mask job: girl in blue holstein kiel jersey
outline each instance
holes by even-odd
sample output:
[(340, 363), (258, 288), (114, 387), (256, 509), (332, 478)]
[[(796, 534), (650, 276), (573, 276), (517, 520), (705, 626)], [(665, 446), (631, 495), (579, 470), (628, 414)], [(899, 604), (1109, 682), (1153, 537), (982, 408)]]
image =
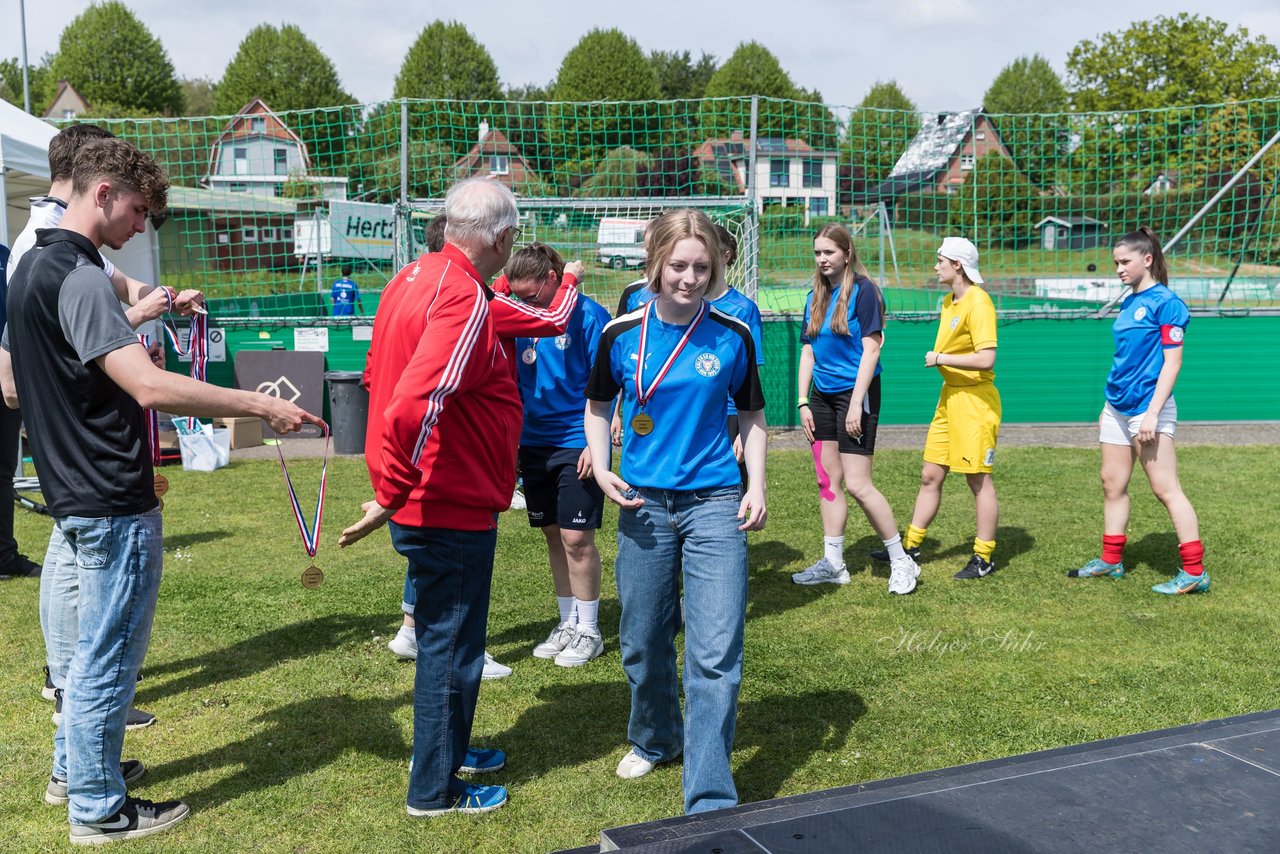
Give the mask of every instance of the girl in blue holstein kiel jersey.
[[(524, 411), (519, 457), (529, 523), (545, 535), (560, 619), (546, 640), (535, 647), (532, 655), (564, 667), (584, 666), (604, 651), (598, 620), (601, 562), (594, 536), (602, 521), (603, 494), (593, 478), (583, 427), (586, 387), (600, 335), (611, 317), (605, 308), (580, 294), (562, 335), (540, 338), (516, 337), (517, 371)], [(506, 269), (512, 294), (536, 306), (545, 307), (561, 282), (566, 266), (554, 248), (536, 242), (513, 255)]]
[(1119, 239), (1113, 253), (1119, 278), (1134, 291), (1123, 300), (1113, 330), (1116, 352), (1105, 390), (1106, 401), (1100, 418), (1101, 476), (1104, 493), (1104, 528), (1101, 557), (1067, 573), (1072, 577), (1124, 577), (1122, 558), (1129, 515), (1128, 485), (1135, 460), (1139, 461), (1156, 496), (1167, 508), (1178, 538), (1182, 567), (1175, 578), (1152, 587), (1153, 592), (1175, 595), (1209, 590), (1210, 578), (1203, 566), (1204, 549), (1200, 540), (1196, 512), (1182, 490), (1177, 474), (1174, 438), (1178, 413), (1172, 392), (1182, 364), (1184, 334), (1190, 318), (1186, 304), (1167, 286), (1168, 273), (1160, 242), (1149, 228), (1143, 227)]
[[(706, 287), (720, 278), (722, 254), (713, 224), (700, 211), (682, 210), (665, 213), (652, 228), (647, 278), (657, 295), (651, 303), (610, 323), (602, 335), (587, 392), (586, 432), (596, 479), (607, 497), (620, 506), (615, 574), (621, 607), (620, 648), (632, 695), (628, 735), (631, 748), (617, 766), (617, 775), (627, 780), (648, 774), (656, 764), (684, 754), (683, 781), (685, 812), (698, 812), (736, 805), (737, 795), (730, 768), (742, 667), (747, 584), (746, 531), (762, 529), (766, 520), (764, 403), (751, 334), (745, 325), (704, 302)], [(725, 424), (730, 393), (738, 406), (749, 478), (745, 496)], [(611, 405), (620, 390), (623, 395), (622, 418), (624, 425), (620, 478), (609, 470)], [(679, 700), (675, 645), (681, 572), (685, 594), (684, 717)]]
[(914, 591), (921, 570), (904, 550), (891, 507), (872, 482), (872, 466), (881, 396), (879, 353), (883, 339), (883, 303), (881, 294), (859, 259), (847, 228), (833, 223), (821, 229), (814, 238), (815, 284), (806, 301), (799, 367), (799, 420), (809, 441), (816, 444), (816, 456), (831, 487), (820, 492), (824, 555), (816, 563), (792, 576), (795, 583), (809, 585), (826, 582), (845, 585), (851, 580), (843, 558), (844, 533), (848, 512), (842, 486), (853, 496), (887, 549), (891, 569), (888, 592), (903, 595)]

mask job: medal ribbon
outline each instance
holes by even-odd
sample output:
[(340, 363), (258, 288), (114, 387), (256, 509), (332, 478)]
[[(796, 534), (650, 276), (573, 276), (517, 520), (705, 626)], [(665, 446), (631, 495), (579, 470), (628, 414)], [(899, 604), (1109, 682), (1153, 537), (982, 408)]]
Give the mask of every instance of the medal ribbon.
[(635, 387), (638, 405), (643, 409), (651, 399), (679, 355), (686, 345), (707, 312), (707, 304), (703, 301), (698, 314), (690, 324), (672, 352), (646, 391), (643, 387), (642, 375), (648, 336), (648, 325), (650, 317), (656, 310), (656, 299), (648, 304), (642, 319), (636, 370), (635, 375)]
[[(159, 441), (159, 421), (157, 412), (152, 409), (145, 410), (147, 421), (148, 438), (153, 466), (159, 466), (161, 462), (161, 457)], [(137, 333), (137, 337), (144, 348), (149, 352), (150, 344), (150, 337), (143, 333)]]
[[(188, 345), (186, 349), (182, 347), (177, 333), (168, 322), (162, 321), (162, 326), (174, 349), (180, 356), (190, 357), (191, 363), (190, 376), (197, 381), (206, 382), (208, 355), (208, 313), (197, 313), (191, 316)], [(188, 427), (194, 430), (199, 429), (198, 418), (187, 418)], [(171, 311), (174, 298), (173, 289), (165, 288)]]
[(276, 445), (295, 520), (298, 526), (305, 550), (310, 557), (314, 557), (317, 553), (327, 481), (327, 469), (330, 447), (330, 428), (326, 425), (324, 431), (326, 443), (318, 497), (312, 524), (308, 526), (290, 477), (287, 468), (281, 448), (281, 443), (278, 439)]

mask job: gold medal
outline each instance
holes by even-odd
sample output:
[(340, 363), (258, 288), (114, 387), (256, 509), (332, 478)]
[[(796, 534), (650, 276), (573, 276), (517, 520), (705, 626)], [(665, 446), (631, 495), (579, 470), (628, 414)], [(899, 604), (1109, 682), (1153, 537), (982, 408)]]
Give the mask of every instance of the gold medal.
[(305, 569), (301, 576), (301, 583), (304, 588), (309, 589), (314, 589), (320, 586), (324, 580), (324, 574), (316, 565), (312, 564)]
[(162, 498), (169, 491), (169, 482), (165, 476), (156, 473), (153, 480), (153, 485), (154, 493), (157, 498)]
[(631, 421), (631, 427), (636, 434), (642, 436), (647, 436), (654, 430), (654, 421), (651, 416), (644, 412), (640, 412), (633, 417)]

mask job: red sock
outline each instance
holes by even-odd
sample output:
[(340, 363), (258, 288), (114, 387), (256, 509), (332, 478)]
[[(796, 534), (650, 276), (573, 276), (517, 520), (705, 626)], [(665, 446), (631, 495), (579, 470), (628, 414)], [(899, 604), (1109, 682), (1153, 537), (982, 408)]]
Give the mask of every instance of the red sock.
[(1128, 538), (1124, 535), (1108, 535), (1104, 534), (1102, 538), (1102, 553), (1101, 558), (1103, 562), (1114, 565), (1121, 563), (1123, 551)]
[(1191, 575), (1197, 576), (1202, 575), (1204, 570), (1203, 566), (1204, 548), (1200, 540), (1184, 542), (1179, 545), (1179, 550), (1183, 565), (1183, 570)]

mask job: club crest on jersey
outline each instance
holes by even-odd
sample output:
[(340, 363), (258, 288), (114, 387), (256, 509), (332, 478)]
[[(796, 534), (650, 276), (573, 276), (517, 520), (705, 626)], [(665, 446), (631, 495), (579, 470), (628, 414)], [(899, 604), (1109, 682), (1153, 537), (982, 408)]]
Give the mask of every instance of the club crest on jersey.
[(705, 377), (713, 377), (718, 374), (721, 368), (721, 362), (718, 356), (710, 352), (705, 352), (698, 355), (695, 361), (695, 370), (701, 375)]
[(1169, 340), (1175, 343), (1182, 343), (1184, 339), (1184, 329), (1181, 327), (1174, 326), (1169, 329), (1168, 334)]
[(984, 458), (984, 466), (992, 466), (994, 463), (995, 448), (988, 448), (985, 453)]
[(955, 330), (957, 326), (959, 321), (959, 317), (953, 317), (950, 324), (950, 329)]
[(1147, 312), (1145, 306), (1139, 306), (1135, 311), (1133, 316), (1136, 321), (1140, 321), (1146, 316)]
[(562, 351), (567, 350), (571, 343), (571, 336), (566, 333), (555, 338), (554, 341), (556, 348)]

